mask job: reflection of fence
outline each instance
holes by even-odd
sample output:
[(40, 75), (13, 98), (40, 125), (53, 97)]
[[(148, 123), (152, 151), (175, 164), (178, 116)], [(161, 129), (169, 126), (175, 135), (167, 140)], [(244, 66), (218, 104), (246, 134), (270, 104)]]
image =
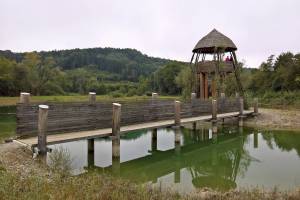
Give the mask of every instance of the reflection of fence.
[[(112, 127), (112, 102), (98, 103), (86, 103), (56, 103), (46, 104), (49, 106), (47, 132), (50, 133), (67, 132), (85, 130), (91, 130), (95, 129), (108, 128)], [(174, 101), (170, 100), (158, 100), (149, 100), (129, 102), (120, 102), (122, 105), (121, 126), (171, 119), (174, 119)], [(38, 104), (32, 103), (27, 104), (17, 104), (17, 134), (22, 135), (36, 135), (38, 128)], [(194, 100), (190, 102), (185, 102), (181, 104), (180, 114), (181, 118), (199, 116), (212, 113), (212, 104), (210, 100)], [(239, 111), (239, 101), (236, 99), (227, 99), (223, 98), (218, 101), (218, 113), (222, 113)]]

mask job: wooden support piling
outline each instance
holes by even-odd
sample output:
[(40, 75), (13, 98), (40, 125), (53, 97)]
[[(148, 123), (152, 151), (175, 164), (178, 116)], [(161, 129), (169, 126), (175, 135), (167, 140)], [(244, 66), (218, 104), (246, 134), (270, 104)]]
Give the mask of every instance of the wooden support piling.
[(151, 140), (152, 148), (152, 150), (151, 148), (152, 152), (153, 152), (157, 150), (157, 129), (152, 129), (152, 140), (151, 138), (152, 142)]
[(239, 100), (240, 104), (238, 105), (240, 105), (239, 114), (239, 122), (238, 122), (240, 127), (242, 127), (244, 123), (243, 123), (245, 115), (244, 117), (244, 99), (241, 97)]
[(212, 121), (216, 121), (217, 119), (217, 100), (213, 99), (212, 102)]
[(88, 152), (94, 152), (94, 138), (90, 139), (88, 139)]
[(215, 134), (216, 134), (218, 130), (217, 123), (216, 122), (212, 122), (212, 133)]
[(20, 101), (19, 102), (23, 104), (29, 104), (30, 102), (30, 93), (22, 92), (20, 94)]
[(39, 105), (38, 123), (38, 148), (39, 154), (43, 155), (47, 154), (47, 130), (48, 112), (49, 106), (45, 105)]
[(240, 104), (238, 105), (240, 105), (239, 114), (242, 115), (243, 115), (244, 111), (244, 99), (242, 98), (239, 99)]
[(120, 175), (120, 158), (119, 156), (117, 157), (113, 157), (112, 160), (112, 173), (115, 177), (119, 177)]
[(112, 156), (113, 160), (115, 158), (119, 158), (120, 156), (120, 138), (112, 138)]
[(254, 148), (258, 148), (258, 133), (254, 133), (253, 135), (254, 139), (253, 145), (254, 143)]
[(89, 92), (89, 103), (93, 104), (96, 103), (96, 93), (94, 92)]
[(88, 167), (93, 167), (94, 165), (94, 159), (95, 161), (94, 156), (95, 158), (94, 149), (94, 138), (90, 139), (88, 139)]
[(197, 123), (195, 122), (192, 123), (193, 128), (194, 132), (197, 128)]
[(181, 110), (181, 102), (179, 101), (175, 101), (175, 125), (176, 127), (180, 127), (181, 122), (181, 118), (180, 114)]
[(112, 151), (112, 155), (113, 159), (116, 158), (120, 157), (120, 128), (121, 110), (121, 104), (117, 103), (113, 103), (112, 116)]
[(155, 128), (156, 129), (152, 129), (152, 140), (155, 140), (156, 142), (157, 138), (157, 129)]
[(180, 144), (181, 140), (181, 130), (180, 129), (176, 129), (174, 130), (175, 134), (175, 144), (178, 143)]

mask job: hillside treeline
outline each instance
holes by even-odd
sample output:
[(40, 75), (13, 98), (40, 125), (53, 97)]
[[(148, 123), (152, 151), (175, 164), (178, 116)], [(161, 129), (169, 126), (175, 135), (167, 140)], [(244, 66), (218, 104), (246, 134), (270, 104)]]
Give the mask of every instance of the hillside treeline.
[[(0, 51), (0, 96), (13, 96), (18, 95), (20, 91), (25, 91), (30, 92), (34, 95), (56, 95), (76, 93), (85, 94), (90, 91), (94, 91), (98, 94), (110, 94), (114, 96), (128, 96), (149, 94), (154, 91), (167, 95), (178, 95), (182, 94), (187, 97), (190, 95), (190, 91), (191, 71), (187, 64), (158, 58), (149, 57), (133, 49), (94, 48), (96, 49), (81, 49), (44, 52), (20, 53), (13, 53), (9, 51)], [(248, 96), (258, 96), (270, 100), (273, 98), (286, 98), (292, 101), (299, 98), (300, 82), (300, 54), (294, 54), (287, 52), (276, 57), (272, 55), (257, 68), (242, 68), (241, 73), (242, 83)], [(236, 85), (233, 73), (225, 79), (225, 91), (227, 95), (233, 95), (236, 90)]]
[(83, 94), (89, 91), (95, 91), (99, 94), (116, 93), (131, 93), (132, 95), (145, 93), (145, 84), (149, 87), (153, 87), (145, 77), (150, 77), (153, 73), (167, 64), (170, 60), (158, 58), (150, 57), (134, 49), (93, 48), (91, 49), (79, 49), (55, 51), (43, 52), (19, 53), (14, 53), (10, 51), (0, 51), (0, 96), (12, 96), (17, 95), (21, 91), (28, 91), (35, 95), (47, 95), (73, 93), (79, 93)]

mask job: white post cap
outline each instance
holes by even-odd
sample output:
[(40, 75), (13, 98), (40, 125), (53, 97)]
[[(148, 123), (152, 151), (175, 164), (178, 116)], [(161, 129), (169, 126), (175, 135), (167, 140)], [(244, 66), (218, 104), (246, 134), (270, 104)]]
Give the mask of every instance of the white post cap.
[(44, 109), (49, 109), (49, 106), (47, 105), (39, 105), (39, 108)]

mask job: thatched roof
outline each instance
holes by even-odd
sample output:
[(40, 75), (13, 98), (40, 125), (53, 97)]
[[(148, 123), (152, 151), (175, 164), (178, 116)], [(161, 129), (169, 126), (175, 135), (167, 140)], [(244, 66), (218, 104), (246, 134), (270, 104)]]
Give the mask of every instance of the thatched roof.
[(198, 52), (199, 50), (203, 53), (213, 53), (216, 51), (224, 51), (226, 52), (233, 51), (237, 50), (237, 48), (231, 39), (221, 33), (215, 29), (213, 29), (213, 30), (201, 39), (199, 41), (195, 47), (194, 46), (193, 52)]

